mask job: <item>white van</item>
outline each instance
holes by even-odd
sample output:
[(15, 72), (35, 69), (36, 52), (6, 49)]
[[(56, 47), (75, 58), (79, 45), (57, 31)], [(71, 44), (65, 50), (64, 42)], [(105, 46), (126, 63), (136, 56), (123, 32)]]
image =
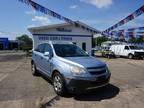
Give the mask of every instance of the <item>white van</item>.
[(111, 51), (117, 56), (123, 56), (127, 57), (131, 59), (135, 57), (140, 58), (144, 58), (144, 50), (141, 48), (137, 46), (133, 45), (125, 44), (127, 45), (112, 45), (110, 48)]

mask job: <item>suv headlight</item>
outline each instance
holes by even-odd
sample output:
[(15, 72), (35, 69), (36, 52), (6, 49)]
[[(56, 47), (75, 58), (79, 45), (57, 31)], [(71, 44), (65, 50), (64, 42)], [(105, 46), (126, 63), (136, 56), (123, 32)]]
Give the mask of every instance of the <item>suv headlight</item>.
[(80, 75), (86, 73), (86, 70), (83, 68), (76, 66), (70, 66), (71, 72), (76, 75)]

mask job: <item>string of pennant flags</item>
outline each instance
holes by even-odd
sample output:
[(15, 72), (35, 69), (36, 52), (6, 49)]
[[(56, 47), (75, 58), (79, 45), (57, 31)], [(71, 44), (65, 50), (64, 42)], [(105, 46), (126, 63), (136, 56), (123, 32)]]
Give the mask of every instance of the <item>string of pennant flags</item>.
[(90, 32), (97, 33), (102, 33), (100, 31), (96, 31), (96, 30), (89, 27), (81, 24), (68, 18), (61, 15), (49, 9), (48, 9), (41, 5), (31, 0), (17, 0), (28, 5), (31, 5), (35, 10), (43, 13), (47, 15), (49, 15), (60, 20), (62, 20), (73, 25), (77, 27), (79, 27), (86, 30)]
[[(143, 14), (144, 12), (144, 5), (142, 6), (134, 12), (125, 18), (114, 25), (105, 30), (106, 31), (101, 32), (90, 27), (86, 25), (80, 23), (76, 21), (74, 21), (57, 13), (47, 8), (46, 8), (43, 6), (31, 0), (17, 0), (28, 5), (33, 6), (31, 7), (37, 11), (41, 12), (47, 15), (49, 15), (60, 20), (62, 20), (73, 25), (77, 27), (79, 27), (90, 32), (97, 33), (101, 33), (106, 36), (111, 36), (115, 34), (116, 33), (122, 36), (124, 36), (124, 34), (126, 30), (123, 30), (115, 31), (113, 30), (125, 24), (130, 21), (135, 19), (137, 17)], [(134, 30), (139, 29), (139, 30), (144, 29), (144, 27), (140, 27), (136, 28), (131, 28), (127, 30), (127, 31), (133, 35)]]
[[(143, 32), (140, 33), (143, 33), (144, 32), (144, 27), (136, 27), (134, 28), (122, 29), (121, 29), (117, 31), (112, 31), (110, 32), (111, 34), (112, 35), (117, 32), (125, 32), (123, 31), (132, 32), (136, 30), (141, 31)], [(142, 30), (143, 30), (143, 31), (142, 31)]]
[(130, 21), (143, 14), (144, 12), (144, 5), (142, 6), (134, 12), (125, 18), (114, 25), (110, 27), (101, 33), (106, 34), (115, 29), (125, 24)]
[(123, 29), (116, 31), (111, 31), (110, 35), (112, 36), (124, 38), (129, 38), (140, 37), (144, 38), (144, 27), (138, 27), (136, 28)]

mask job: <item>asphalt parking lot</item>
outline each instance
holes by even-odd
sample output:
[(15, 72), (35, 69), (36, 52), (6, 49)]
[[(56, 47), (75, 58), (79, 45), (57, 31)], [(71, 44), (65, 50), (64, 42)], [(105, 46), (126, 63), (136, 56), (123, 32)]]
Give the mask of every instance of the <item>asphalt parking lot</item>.
[(144, 104), (144, 60), (132, 60), (121, 58), (113, 59), (97, 58), (104, 61), (109, 65), (112, 75), (110, 84), (107, 87), (95, 90), (92, 91), (84, 94), (78, 95), (69, 95), (65, 97), (60, 97), (55, 94), (52, 86), (47, 79), (40, 77), (34, 77), (31, 75), (30, 62), (30, 57), (25, 57), (24, 53), (15, 53), (11, 54), (0, 54), (0, 108), (50, 108), (104, 108), (143, 108)]

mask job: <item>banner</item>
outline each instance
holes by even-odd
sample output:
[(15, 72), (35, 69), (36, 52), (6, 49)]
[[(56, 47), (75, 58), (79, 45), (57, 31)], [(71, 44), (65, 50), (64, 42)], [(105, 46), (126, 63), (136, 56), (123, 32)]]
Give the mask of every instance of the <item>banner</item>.
[(136, 32), (134, 31), (128, 31), (127, 33), (128, 37), (133, 38), (137, 37), (136, 36)]
[(113, 30), (118, 27), (123, 25), (132, 20), (144, 13), (144, 5), (137, 10), (122, 20), (120, 21), (116, 24), (110, 27), (104, 31), (103, 32), (103, 33), (107, 33), (111, 31), (112, 30)]
[(62, 20), (73, 25), (77, 27), (79, 27), (90, 32), (97, 33), (102, 33), (100, 32), (95, 30), (90, 28), (91, 27), (85, 26), (83, 25), (70, 19), (63, 16), (51, 10), (46, 8), (35, 2), (31, 0), (19, 0), (19, 1), (28, 5), (31, 5), (35, 10), (43, 13), (51, 16), (60, 20)]

